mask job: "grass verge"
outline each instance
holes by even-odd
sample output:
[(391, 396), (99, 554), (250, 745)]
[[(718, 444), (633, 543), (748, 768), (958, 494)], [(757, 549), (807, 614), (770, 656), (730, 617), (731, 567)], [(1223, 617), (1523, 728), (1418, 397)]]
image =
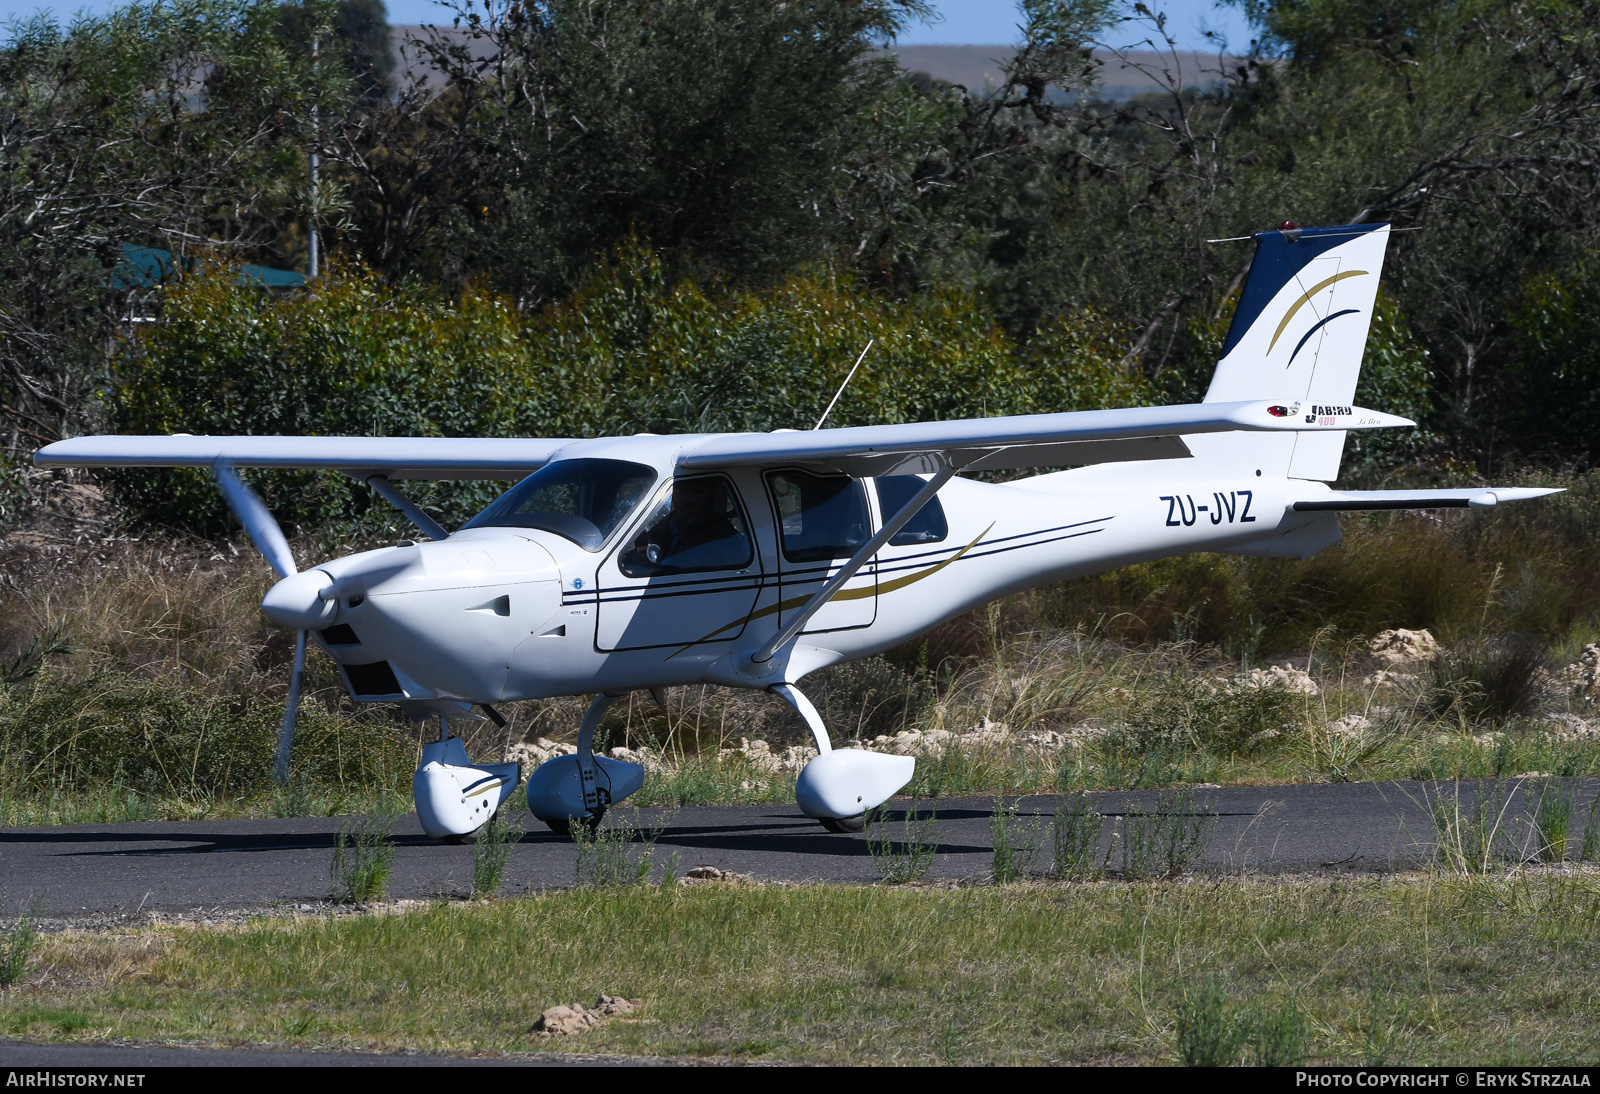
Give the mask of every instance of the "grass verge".
[[(1600, 877), (1528, 870), (1507, 878), (1424, 876), (1378, 880), (1221, 880), (965, 888), (695, 885), (587, 888), (494, 902), (438, 903), (402, 913), (261, 921), (241, 929), (172, 928), (45, 937), (23, 985), (0, 995), (0, 1032), (38, 1040), (165, 1039), (230, 1044), (276, 1043), (369, 1049), (564, 1051), (830, 1062), (929, 1063), (1175, 1062), (1203, 1019), (1254, 1014), (1259, 1055), (1332, 1063), (1570, 1063), (1594, 1058), (1600, 1046), (1591, 1003), (1600, 959), (1591, 942), (1600, 906)], [(542, 1009), (605, 993), (644, 1001), (640, 1014), (567, 1038), (529, 1032)]]

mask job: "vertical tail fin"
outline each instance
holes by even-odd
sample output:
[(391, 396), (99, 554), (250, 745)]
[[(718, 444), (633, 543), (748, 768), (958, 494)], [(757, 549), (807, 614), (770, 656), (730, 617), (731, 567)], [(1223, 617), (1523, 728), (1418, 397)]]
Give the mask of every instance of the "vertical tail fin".
[[(1316, 407), (1352, 405), (1389, 236), (1388, 224), (1297, 229), (1257, 233), (1255, 255), (1205, 402), (1264, 400), (1298, 401), (1304, 415), (1317, 415)], [(1200, 446), (1255, 460), (1257, 467), (1298, 478), (1333, 481), (1338, 475), (1345, 434), (1341, 431), (1293, 434), (1220, 434), (1212, 445)]]

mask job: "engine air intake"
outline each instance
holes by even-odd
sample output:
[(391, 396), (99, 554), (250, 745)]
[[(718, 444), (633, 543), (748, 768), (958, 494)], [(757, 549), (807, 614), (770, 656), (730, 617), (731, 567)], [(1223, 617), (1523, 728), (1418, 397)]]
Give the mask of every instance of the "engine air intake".
[(387, 661), (380, 661), (375, 663), (343, 666), (353, 692), (359, 696), (388, 696), (401, 694), (402, 690), (395, 673)]

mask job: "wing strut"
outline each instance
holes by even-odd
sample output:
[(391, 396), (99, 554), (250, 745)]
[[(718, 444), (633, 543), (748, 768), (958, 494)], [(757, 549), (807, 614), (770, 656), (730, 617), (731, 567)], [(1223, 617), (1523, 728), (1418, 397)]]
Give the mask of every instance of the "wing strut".
[(372, 474), (365, 479), (367, 485), (380, 495), (409, 519), (429, 538), (436, 541), (448, 538), (449, 533), (406, 496), (383, 474)]
[(752, 660), (763, 664), (799, 633), (821, 607), (895, 534), (917, 514), (921, 509), (960, 468), (948, 460), (935, 475), (865, 544), (813, 595), (788, 624), (754, 654)]

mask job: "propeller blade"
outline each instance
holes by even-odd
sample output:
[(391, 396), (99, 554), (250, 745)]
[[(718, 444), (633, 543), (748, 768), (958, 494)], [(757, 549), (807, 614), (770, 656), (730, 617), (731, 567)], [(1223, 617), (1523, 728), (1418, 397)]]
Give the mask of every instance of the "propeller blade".
[(306, 653), (307, 632), (299, 629), (296, 633), (296, 649), (287, 702), (274, 762), (274, 781), (283, 786), (288, 782), (289, 767)]
[(219, 463), (212, 467), (219, 489), (236, 517), (260, 552), (280, 577), (286, 577), (299, 572), (281, 529), (260, 497), (241, 481), (233, 467)]

